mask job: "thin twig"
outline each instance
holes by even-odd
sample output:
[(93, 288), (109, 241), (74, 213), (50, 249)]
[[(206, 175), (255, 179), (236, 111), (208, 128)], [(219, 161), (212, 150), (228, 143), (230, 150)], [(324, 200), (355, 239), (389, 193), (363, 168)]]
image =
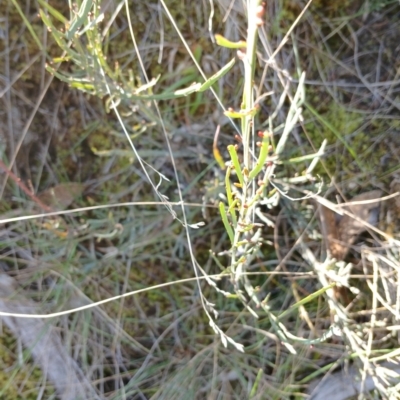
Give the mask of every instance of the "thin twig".
[(50, 207), (45, 204), (30, 190), (27, 187), (22, 181), (19, 177), (18, 177), (6, 166), (2, 160), (0, 160), (0, 169), (1, 169), (18, 185), (21, 190), (25, 193), (39, 206), (44, 210), (48, 212), (52, 212), (53, 211)]

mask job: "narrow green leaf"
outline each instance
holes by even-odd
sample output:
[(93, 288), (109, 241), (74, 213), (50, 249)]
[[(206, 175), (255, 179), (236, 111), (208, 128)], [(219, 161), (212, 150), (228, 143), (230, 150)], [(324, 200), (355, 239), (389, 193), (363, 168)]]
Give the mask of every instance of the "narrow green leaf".
[(83, 0), (83, 2), (76, 16), (71, 23), (66, 33), (67, 40), (71, 40), (74, 35), (81, 26), (83, 25), (87, 18), (89, 12), (93, 4), (94, 4), (92, 0)]
[[(200, 62), (202, 55), (203, 51), (203, 47), (199, 44), (196, 44), (193, 51), (193, 55), (196, 61), (199, 62)], [(197, 68), (196, 71), (197, 73)]]
[(43, 22), (51, 33), (59, 47), (63, 50), (70, 54), (72, 53), (70, 49), (67, 45), (65, 41), (64, 35), (59, 32), (55, 27), (50, 19), (43, 10), (39, 10), (39, 13)]
[(268, 136), (264, 135), (262, 142), (258, 159), (256, 164), (252, 171), (249, 174), (249, 179), (250, 181), (254, 179), (261, 171), (266, 161), (268, 154), (269, 140)]
[[(199, 89), (201, 85), (200, 83), (195, 83), (190, 86), (186, 88), (177, 90), (173, 92), (174, 97), (170, 97), (173, 98), (179, 97), (183, 96), (186, 96), (192, 93), (199, 91)], [(163, 95), (167, 95), (168, 94), (167, 92)], [(162, 96), (162, 95), (163, 94), (159, 95)]]
[(215, 37), (217, 45), (227, 48), (234, 49), (246, 48), (248, 46), (247, 45), (246, 41), (243, 41), (233, 42), (227, 39), (221, 35), (219, 34), (215, 34)]
[(180, 97), (184, 97), (188, 95), (198, 91), (198, 90), (201, 85), (200, 83), (195, 83), (190, 86), (186, 88), (173, 91), (168, 91), (158, 94), (151, 94), (147, 95), (143, 94), (144, 95), (129, 94), (131, 95), (127, 96), (133, 99), (156, 100), (168, 100)]
[[(188, 84), (192, 84), (194, 82), (199, 78), (198, 74), (194, 73), (192, 74), (185, 75), (180, 78), (180, 79), (177, 77), (173, 77), (174, 83), (169, 86), (167, 90), (168, 92), (172, 92), (179, 89), (179, 88), (187, 86)], [(168, 78), (169, 73), (166, 77), (164, 74), (161, 81), (163, 81)]]
[(67, 83), (71, 85), (75, 82), (90, 83), (82, 79), (83, 80), (76, 79), (73, 75), (69, 75), (64, 73), (59, 73), (52, 65), (48, 64), (46, 64), (46, 70), (53, 75), (62, 81)]
[(160, 75), (158, 75), (158, 76), (150, 80), (149, 83), (145, 84), (141, 86), (135, 90), (135, 94), (138, 94), (144, 91), (148, 90), (154, 86), (156, 85), (160, 78)]
[(224, 111), (224, 115), (230, 118), (234, 118), (238, 119), (240, 118), (244, 118), (245, 114), (241, 111), (235, 111), (232, 109), (230, 110), (228, 110)]
[(224, 110), (224, 115), (231, 118), (236, 118), (253, 117), (258, 113), (259, 109), (259, 107), (254, 107), (253, 109), (247, 110), (234, 111), (233, 109), (229, 109), (225, 111)]
[(235, 63), (235, 59), (234, 58), (220, 70), (206, 81), (202, 84), (198, 90), (199, 92), (203, 92), (204, 91), (211, 87), (216, 81), (222, 77), (232, 68)]
[[(306, 174), (311, 174), (320, 159), (320, 156), (316, 156), (312, 161), (306, 171)], [(325, 149), (327, 145), (328, 142), (327, 139), (324, 139), (319, 150), (317, 154), (321, 154), (321, 156), (325, 154)]]
[(86, 91), (93, 92), (95, 91), (95, 87), (92, 83), (88, 83), (76, 81), (72, 81), (74, 82), (71, 82), (70, 86), (86, 92)]
[(44, 8), (55, 18), (62, 23), (65, 24), (68, 22), (67, 18), (66, 18), (57, 10), (51, 6), (43, 0), (38, 0), (39, 4)]
[(259, 370), (253, 386), (250, 393), (249, 397), (250, 399), (254, 397), (256, 395), (259, 383), (260, 383), (262, 375), (263, 375), (263, 370), (260, 368)]
[(235, 146), (231, 145), (228, 146), (228, 151), (230, 155), (235, 171), (239, 180), (239, 182), (243, 187), (244, 185), (244, 178), (242, 173)]
[(331, 284), (327, 286), (320, 289), (294, 304), (280, 315), (276, 318), (281, 319), (285, 316), (301, 306), (309, 302), (318, 297), (324, 293), (328, 290), (332, 288), (336, 285), (335, 283), (331, 283)]
[(300, 163), (305, 161), (312, 160), (316, 158), (319, 158), (324, 155), (324, 152), (319, 151), (316, 153), (310, 154), (303, 156), (292, 158), (284, 162), (285, 164)]
[(236, 200), (234, 200), (231, 188), (230, 176), (231, 172), (231, 168), (229, 166), (226, 171), (225, 180), (226, 191), (228, 203), (228, 210), (230, 213), (232, 220), (233, 225), (236, 230), (237, 223), (237, 219), (235, 209), (234, 210)]
[(168, 100), (176, 98), (183, 97), (198, 91), (199, 86), (200, 88), (200, 83), (193, 83), (192, 85), (186, 88), (173, 91), (166, 91), (159, 94), (142, 94), (138, 95), (135, 90), (133, 93), (124, 93), (127, 98), (131, 99), (140, 100), (140, 99), (145, 100)]
[(31, 34), (33, 38), (37, 44), (40, 50), (44, 51), (45, 50), (41, 40), (38, 37), (30, 22), (22, 10), (17, 0), (11, 0), (20, 15), (23, 20), (25, 25)]
[(225, 229), (227, 232), (230, 239), (232, 245), (233, 245), (234, 239), (234, 235), (233, 230), (228, 220), (226, 212), (224, 203), (220, 201), (219, 205), (219, 209), (221, 216)]
[(52, 62), (56, 64), (62, 63), (63, 62), (67, 62), (71, 60), (71, 57), (69, 56), (64, 56), (62, 57), (56, 57), (52, 59)]
[[(238, 199), (235, 199), (230, 206), (228, 210), (230, 212), (236, 208), (237, 206), (238, 208), (240, 204)], [(234, 214), (235, 216), (236, 219), (236, 214)]]

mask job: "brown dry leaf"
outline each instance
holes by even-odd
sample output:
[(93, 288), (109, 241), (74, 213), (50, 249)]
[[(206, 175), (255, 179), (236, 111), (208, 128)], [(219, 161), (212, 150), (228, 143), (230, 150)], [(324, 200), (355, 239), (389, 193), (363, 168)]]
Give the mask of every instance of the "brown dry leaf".
[[(367, 192), (354, 197), (351, 201), (340, 206), (360, 219), (358, 220), (348, 215), (344, 215), (338, 226), (338, 239), (345, 243), (352, 244), (357, 236), (361, 233), (366, 230), (364, 222), (367, 222), (372, 225), (376, 225), (378, 221), (378, 214), (380, 202), (380, 198), (383, 193), (379, 190), (376, 190)], [(351, 204), (354, 203), (367, 201), (369, 202), (365, 204)]]
[[(380, 203), (380, 198), (383, 193), (379, 190), (367, 192), (354, 197), (350, 202), (340, 205), (340, 207), (355, 216), (345, 215), (339, 219), (339, 215), (332, 210), (321, 204), (318, 205), (322, 233), (328, 250), (331, 256), (339, 260), (343, 260), (357, 236), (366, 230), (365, 222), (374, 225), (378, 222), (378, 215)], [(364, 202), (361, 204), (358, 202)]]
[[(400, 192), (400, 179), (398, 178), (397, 178), (393, 180), (390, 185), (390, 194), (392, 194)], [(389, 203), (392, 203), (392, 205), (396, 213), (399, 213), (400, 207), (400, 196), (393, 198), (392, 201)]]
[(326, 247), (331, 257), (333, 257), (339, 260), (343, 251), (343, 246), (338, 242), (338, 238), (336, 216), (337, 214), (332, 210), (322, 204), (318, 203), (318, 210), (320, 219), (321, 227), (322, 234), (325, 242)]
[(85, 188), (85, 185), (78, 183), (72, 183), (64, 183), (57, 185), (54, 187), (46, 190), (37, 195), (37, 198), (41, 201), (46, 205), (55, 211), (60, 211), (64, 210), (72, 204), (72, 202), (82, 194)]
[[(400, 223), (400, 195), (391, 199), (385, 203), (386, 213), (386, 222), (387, 226), (383, 229), (390, 235), (393, 236), (398, 234)], [(398, 177), (391, 182), (390, 187), (390, 194), (400, 193), (400, 178)]]

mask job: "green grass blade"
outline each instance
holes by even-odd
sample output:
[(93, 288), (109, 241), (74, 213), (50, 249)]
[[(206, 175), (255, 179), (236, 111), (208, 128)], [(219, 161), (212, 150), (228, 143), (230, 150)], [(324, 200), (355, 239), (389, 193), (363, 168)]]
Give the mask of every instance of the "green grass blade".
[(362, 171), (364, 169), (363, 168), (362, 164), (355, 151), (347, 142), (343, 137), (339, 131), (328, 121), (319, 114), (308, 102), (304, 102), (304, 104), (311, 113), (327, 128), (332, 132), (345, 147), (356, 162), (358, 166)]
[(68, 19), (63, 16), (60, 12), (51, 6), (43, 0), (38, 0), (39, 4), (45, 9), (55, 18), (59, 21), (64, 24), (66, 24), (68, 23)]
[(254, 397), (256, 395), (259, 383), (260, 383), (262, 375), (263, 375), (263, 370), (260, 368), (259, 370), (253, 386), (250, 393), (249, 397), (250, 399)]
[(328, 290), (332, 288), (337, 284), (333, 283), (329, 285), (320, 289), (301, 300), (292, 305), (292, 306), (276, 318), (281, 319), (285, 316), (301, 306), (302, 305), (306, 304), (311, 301), (318, 297), (324, 293)]
[(15, 0), (11, 0), (13, 4), (17, 10), (24, 22), (24, 23), (41, 51), (44, 51), (44, 49), (43, 45), (41, 41), (36, 34), (36, 33), (31, 24), (21, 9), (17, 1)]
[(235, 63), (235, 59), (234, 58), (220, 70), (206, 81), (201, 86), (197, 91), (202, 92), (208, 89), (218, 80), (222, 77), (232, 68)]

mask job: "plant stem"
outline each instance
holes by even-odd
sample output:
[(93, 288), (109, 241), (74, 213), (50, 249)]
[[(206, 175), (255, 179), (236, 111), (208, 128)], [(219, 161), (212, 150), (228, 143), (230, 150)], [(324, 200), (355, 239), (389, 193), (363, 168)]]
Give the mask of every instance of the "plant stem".
[[(248, 0), (248, 29), (246, 55), (243, 60), (245, 72), (244, 77), (245, 82), (244, 83), (242, 109), (248, 110), (252, 110), (254, 106), (254, 101), (253, 90), (256, 52), (256, 48), (258, 28), (257, 21), (256, 22), (257, 14), (256, 10), (262, 1), (258, 0)], [(243, 148), (244, 154), (244, 167), (250, 170), (251, 169), (250, 160), (250, 133), (253, 127), (254, 116), (250, 113), (246, 113), (242, 121)]]
[(257, 39), (258, 31), (257, 9), (261, 2), (260, 0), (248, 0), (247, 5), (248, 31), (246, 53), (242, 57), (244, 65), (244, 82), (243, 95), (241, 109), (245, 111), (241, 121), (241, 125), (243, 148), (243, 171), (241, 204), (239, 213), (238, 226), (235, 232), (232, 248), (231, 259), (231, 265), (233, 281), (238, 292), (239, 281), (242, 280), (243, 274), (251, 260), (249, 245), (242, 244), (248, 236), (248, 232), (243, 232), (240, 227), (246, 228), (251, 222), (249, 219), (251, 212), (249, 212), (248, 205), (251, 199), (249, 196), (250, 187), (252, 183), (249, 179), (248, 171), (252, 171), (252, 165), (253, 161), (250, 157), (251, 133), (254, 128), (254, 113), (250, 112), (254, 107), (254, 98), (253, 94)]

